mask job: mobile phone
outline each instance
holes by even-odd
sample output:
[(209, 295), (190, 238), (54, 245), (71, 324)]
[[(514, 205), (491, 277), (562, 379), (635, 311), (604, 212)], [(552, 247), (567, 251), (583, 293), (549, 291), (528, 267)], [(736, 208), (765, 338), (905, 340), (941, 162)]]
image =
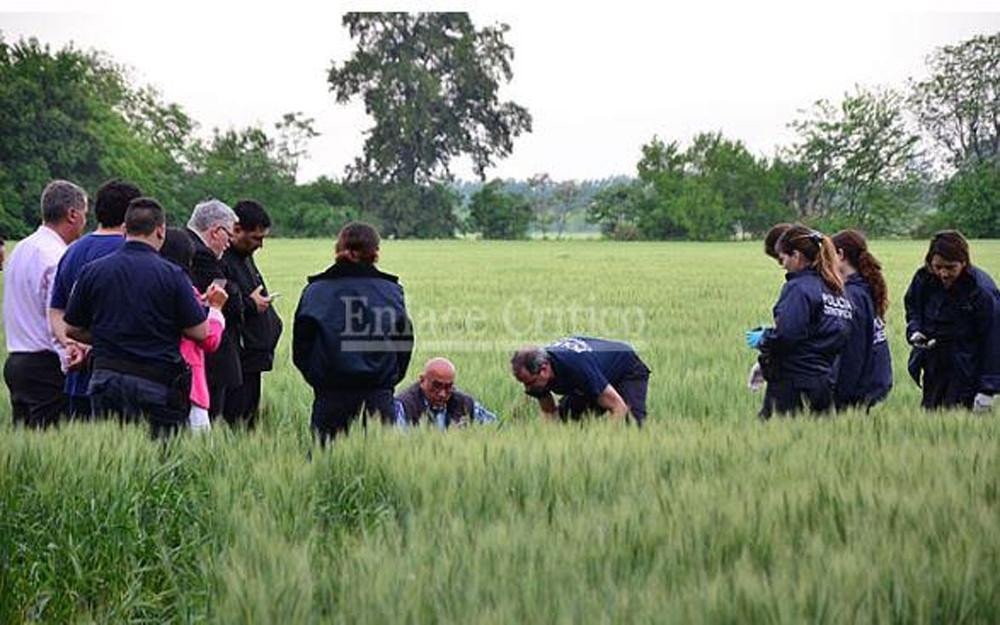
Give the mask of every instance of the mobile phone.
[(228, 281), (224, 278), (218, 278), (212, 280), (211, 284), (217, 286), (221, 289), (225, 289)]

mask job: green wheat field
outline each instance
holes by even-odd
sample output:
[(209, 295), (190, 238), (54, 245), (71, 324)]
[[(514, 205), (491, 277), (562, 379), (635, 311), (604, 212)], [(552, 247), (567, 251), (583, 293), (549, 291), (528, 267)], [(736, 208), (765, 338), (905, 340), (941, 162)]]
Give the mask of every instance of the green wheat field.
[[(918, 390), (906, 374), (902, 295), (925, 250), (925, 242), (875, 242), (871, 248), (885, 263), (892, 299), (889, 322), (897, 385), (888, 402), (865, 414), (759, 422), (754, 416), (761, 399), (744, 385), (754, 355), (743, 343), (743, 330), (767, 322), (784, 277), (758, 244), (562, 242), (383, 242), (381, 268), (401, 275), (418, 340), (407, 384), (430, 356), (447, 355), (459, 366), (458, 384), (502, 417), (500, 424), (449, 432), (360, 428), (325, 451), (313, 447), (307, 425), (312, 394), (290, 362), (291, 318), (306, 275), (321, 271), (332, 258), (332, 241), (274, 240), (256, 256), (286, 323), (274, 371), (265, 377), (263, 423), (251, 435), (218, 427), (205, 437), (182, 436), (165, 446), (149, 441), (145, 429), (78, 423), (40, 434), (12, 428), (5, 386), (0, 397), (0, 622), (507, 623), (1000, 623), (1000, 415), (926, 414), (918, 408)], [(522, 343), (547, 342), (573, 332), (629, 340), (652, 369), (648, 425), (642, 430), (596, 420), (581, 426), (540, 423), (534, 405), (508, 373), (508, 354)], [(1000, 278), (1000, 242), (972, 242), (973, 261)]]

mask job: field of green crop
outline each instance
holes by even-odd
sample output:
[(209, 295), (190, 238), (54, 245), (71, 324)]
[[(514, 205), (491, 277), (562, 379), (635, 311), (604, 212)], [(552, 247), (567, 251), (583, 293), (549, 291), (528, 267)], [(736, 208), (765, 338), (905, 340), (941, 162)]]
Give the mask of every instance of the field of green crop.
[[(888, 402), (870, 413), (758, 423), (754, 416), (760, 399), (744, 386), (753, 355), (743, 344), (743, 329), (767, 322), (782, 281), (781, 269), (753, 244), (562, 242), (384, 242), (382, 268), (401, 275), (418, 337), (411, 380), (426, 357), (448, 354), (459, 367), (458, 384), (503, 417), (499, 425), (450, 432), (359, 429), (324, 452), (312, 446), (307, 424), (311, 394), (290, 362), (291, 317), (306, 274), (322, 271), (332, 255), (330, 241), (270, 241), (257, 257), (286, 323), (275, 370), (265, 378), (265, 415), (259, 431), (248, 435), (219, 427), (206, 437), (183, 436), (165, 446), (149, 441), (143, 429), (78, 423), (42, 434), (12, 429), (5, 387), (0, 392), (0, 621), (342, 623), (377, 622), (982, 623), (1000, 623), (1000, 415), (926, 414), (918, 409), (918, 390), (905, 374), (902, 294), (926, 247), (921, 242), (877, 242), (872, 249), (885, 263), (893, 301), (889, 321), (897, 386)], [(642, 430), (603, 422), (572, 426), (538, 423), (535, 407), (508, 373), (509, 352), (523, 342), (547, 342), (571, 332), (629, 339), (652, 369), (648, 426)], [(973, 242), (973, 260), (1000, 275), (1000, 242)]]

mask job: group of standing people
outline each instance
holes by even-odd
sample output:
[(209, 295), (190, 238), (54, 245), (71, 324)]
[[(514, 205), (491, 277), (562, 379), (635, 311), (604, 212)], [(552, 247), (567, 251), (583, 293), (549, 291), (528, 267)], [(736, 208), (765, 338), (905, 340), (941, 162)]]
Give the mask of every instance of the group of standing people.
[[(282, 323), (253, 257), (271, 231), (271, 220), (261, 203), (243, 199), (231, 207), (215, 198), (195, 205), (185, 228), (167, 228), (163, 206), (126, 181), (109, 180), (96, 191), (96, 230), (83, 237), (90, 200), (83, 188), (58, 179), (46, 186), (41, 198), (42, 226), (16, 246), (6, 266), (3, 310), (8, 356), (3, 369), (16, 423), (45, 428), (66, 416), (85, 419), (114, 414), (125, 420), (147, 417), (156, 435), (173, 433), (185, 425), (201, 430), (220, 417), (233, 426), (254, 427), (260, 409), (262, 373), (272, 369)], [(313, 390), (311, 428), (322, 443), (346, 433), (358, 417), (406, 428), (426, 421), (442, 429), (497, 420), (473, 395), (456, 388), (457, 367), (444, 356), (429, 359), (416, 382), (395, 394), (410, 365), (415, 338), (398, 277), (377, 269), (381, 242), (375, 227), (355, 221), (338, 232), (333, 265), (308, 279), (295, 312), (291, 360)], [(786, 270), (786, 281), (773, 311), (774, 325), (747, 331), (747, 344), (760, 352), (748, 382), (755, 391), (766, 385), (760, 416), (871, 407), (887, 397), (894, 383), (885, 320), (890, 298), (881, 267), (860, 231), (845, 230), (831, 237), (799, 224), (778, 224), (765, 237), (765, 251)], [(936, 233), (905, 297), (910, 374), (922, 389), (924, 408), (963, 407), (979, 411), (990, 409), (1000, 383), (1000, 293), (989, 275), (972, 265), (967, 241), (956, 230)], [(543, 416), (567, 421), (595, 413), (644, 424), (650, 369), (627, 342), (574, 335), (514, 352), (510, 373), (538, 403)]]
[(42, 225), (17, 245), (4, 270), (5, 289), (3, 309), (8, 355), (4, 368), (15, 423), (46, 428), (65, 416), (84, 420), (112, 413), (128, 421), (145, 415), (156, 434), (172, 432), (189, 422), (203, 428), (219, 415), (234, 425), (253, 427), (259, 413), (261, 373), (270, 370), (282, 326), (252, 256), (270, 232), (270, 219), (261, 203), (244, 199), (231, 208), (217, 199), (195, 205), (185, 229), (166, 228), (164, 208), (127, 181), (110, 180), (95, 193), (94, 210), (98, 229), (82, 237), (90, 204), (87, 192), (72, 182), (58, 179), (48, 184), (41, 196)]
[[(773, 311), (774, 326), (747, 331), (747, 344), (760, 352), (748, 383), (754, 391), (767, 384), (760, 416), (765, 419), (777, 414), (794, 414), (806, 409), (818, 413), (855, 407), (868, 409), (888, 396), (893, 384), (891, 358), (886, 333), (885, 315), (889, 304), (888, 289), (878, 261), (872, 254), (862, 233), (845, 229), (832, 237), (802, 225), (777, 224), (765, 238), (765, 253), (776, 259), (786, 271), (786, 281)], [(907, 342), (912, 346), (907, 370), (922, 390), (922, 406), (929, 409), (962, 407), (982, 412), (992, 409), (993, 396), (1000, 390), (1000, 292), (991, 278), (971, 262), (968, 243), (958, 231), (948, 230), (934, 234), (923, 264), (914, 275), (905, 296)]]

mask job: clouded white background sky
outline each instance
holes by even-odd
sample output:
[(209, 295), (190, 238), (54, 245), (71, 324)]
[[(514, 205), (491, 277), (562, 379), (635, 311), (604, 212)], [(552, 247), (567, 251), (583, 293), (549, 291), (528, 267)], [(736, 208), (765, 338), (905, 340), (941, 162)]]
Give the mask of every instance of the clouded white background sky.
[[(166, 100), (179, 103), (201, 125), (200, 131), (259, 123), (270, 127), (284, 112), (301, 111), (314, 119), (321, 136), (310, 144), (310, 158), (299, 167), (303, 181), (324, 174), (339, 178), (362, 149), (364, 130), (371, 125), (360, 103), (336, 105), (325, 80), (332, 61), (345, 61), (353, 46), (340, 22), (342, 13), (353, 10), (468, 10), (478, 27), (498, 20), (511, 26), (507, 40), (515, 50), (513, 79), (502, 95), (527, 107), (533, 116), (533, 132), (516, 139), (513, 155), (488, 172), (488, 176), (524, 178), (545, 171), (555, 179), (594, 178), (633, 173), (641, 145), (656, 136), (687, 141), (696, 131), (717, 130), (744, 141), (755, 153), (769, 154), (793, 138), (785, 125), (818, 98), (838, 98), (855, 84), (905, 87), (906, 79), (923, 74), (925, 56), (936, 47), (1000, 30), (1000, 2), (836, 2), (671, 3), (659, 2), (541, 3), (516, 0), (450, 4), (430, 2), (377, 6), (356, 3), (242, 2), (181, 1), (166, 3), (0, 1), (0, 27), (7, 41), (30, 35), (58, 47), (72, 41), (80, 48), (98, 48), (132, 69), (133, 80), (159, 87)], [(461, 162), (454, 169), (458, 177), (471, 178), (471, 168)]]

